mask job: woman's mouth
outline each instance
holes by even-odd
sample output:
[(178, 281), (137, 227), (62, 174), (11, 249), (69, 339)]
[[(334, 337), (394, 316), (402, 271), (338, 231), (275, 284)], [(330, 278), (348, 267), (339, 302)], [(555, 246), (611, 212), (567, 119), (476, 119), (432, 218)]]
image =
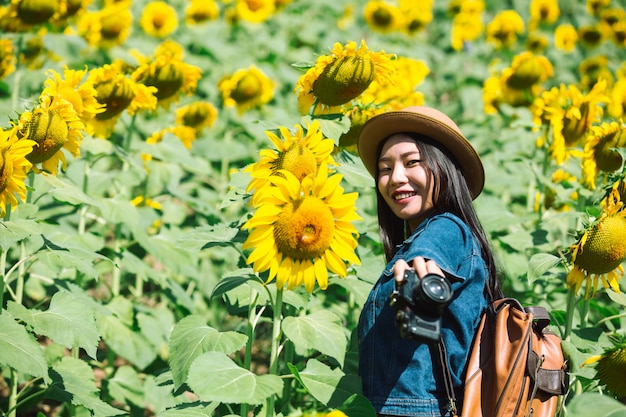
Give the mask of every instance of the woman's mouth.
[(417, 194), (414, 192), (398, 192), (400, 193), (396, 193), (393, 195), (393, 199), (396, 201), (398, 201), (412, 197), (413, 196)]

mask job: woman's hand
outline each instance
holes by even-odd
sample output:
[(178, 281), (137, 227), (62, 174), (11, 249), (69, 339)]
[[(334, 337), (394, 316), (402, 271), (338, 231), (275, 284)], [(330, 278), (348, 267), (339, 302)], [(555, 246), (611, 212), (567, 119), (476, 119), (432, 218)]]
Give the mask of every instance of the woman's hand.
[(408, 269), (413, 268), (420, 279), (429, 274), (436, 274), (445, 277), (443, 272), (436, 263), (435, 261), (426, 259), (422, 257), (417, 257), (412, 261), (412, 265), (401, 259), (396, 262), (393, 268), (395, 281), (399, 283), (403, 281), (405, 271)]

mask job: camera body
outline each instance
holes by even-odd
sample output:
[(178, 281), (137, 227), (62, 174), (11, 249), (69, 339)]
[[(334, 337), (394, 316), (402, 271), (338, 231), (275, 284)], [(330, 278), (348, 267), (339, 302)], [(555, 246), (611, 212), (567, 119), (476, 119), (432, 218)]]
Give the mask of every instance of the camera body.
[(431, 344), (436, 343), (440, 339), (442, 314), (452, 298), (453, 292), (449, 283), (445, 278), (435, 274), (428, 274), (420, 279), (412, 269), (407, 269), (402, 282), (396, 284), (396, 288), (391, 295), (391, 300), (390, 304), (396, 311), (395, 319), (402, 337), (408, 339)]

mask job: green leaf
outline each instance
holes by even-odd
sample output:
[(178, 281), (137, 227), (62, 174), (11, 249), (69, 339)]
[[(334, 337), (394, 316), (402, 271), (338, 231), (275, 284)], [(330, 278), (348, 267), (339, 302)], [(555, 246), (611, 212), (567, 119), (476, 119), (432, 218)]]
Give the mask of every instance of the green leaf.
[(219, 246), (230, 245), (235, 237), (238, 233), (239, 229), (228, 226), (222, 223), (212, 226), (205, 226), (194, 229), (177, 240), (177, 246), (191, 250), (200, 250), (209, 248), (215, 246)]
[(16, 322), (9, 312), (5, 310), (0, 315), (0, 365), (5, 365), (18, 371), (36, 377), (43, 377), (46, 382), (50, 381), (48, 375), (48, 367), (46, 363), (42, 347), (38, 344), (33, 336), (27, 331), (25, 327)]
[(49, 240), (44, 237), (44, 247), (39, 256), (40, 261), (44, 263), (54, 271), (60, 272), (66, 269), (70, 266), (85, 274), (87, 277), (95, 279), (99, 278), (99, 273), (94, 267), (94, 262), (101, 261), (112, 262), (110, 259), (96, 252), (79, 247), (65, 246), (61, 246)]
[(39, 224), (35, 220), (17, 219), (16, 220), (6, 221), (0, 221), (0, 248), (6, 252), (12, 245), (33, 235), (37, 235), (41, 233)]
[(206, 324), (205, 320), (199, 316), (192, 315), (184, 318), (177, 323), (172, 332), (170, 340), (170, 365), (176, 389), (184, 383), (187, 377), (192, 362), (198, 357), (206, 352), (213, 351), (221, 352), (225, 354), (229, 354), (239, 349), (245, 345), (247, 338), (245, 335), (235, 332), (220, 332)]
[(622, 292), (618, 293), (609, 288), (606, 291), (607, 294), (612, 301), (623, 306), (626, 306), (626, 294)]
[(98, 205), (97, 201), (86, 194), (74, 184), (64, 181), (57, 176), (53, 175), (43, 175), (42, 178), (53, 187), (48, 191), (56, 200), (74, 205), (86, 204), (94, 206)]
[(207, 352), (195, 359), (189, 371), (188, 384), (201, 399), (207, 401), (218, 401), (224, 403), (235, 403), (258, 404), (262, 403), (270, 396), (277, 394), (283, 390), (283, 383), (281, 378), (275, 375), (264, 375), (258, 376), (251, 372), (238, 366), (226, 354), (219, 352)]
[(561, 262), (561, 258), (550, 254), (544, 253), (539, 253), (532, 256), (529, 261), (528, 268), (528, 279), (530, 283), (541, 277), (549, 270)]
[(23, 306), (13, 302), (9, 303), (8, 308), (13, 315), (29, 324), (35, 333), (46, 336), (57, 343), (69, 348), (83, 348), (90, 357), (95, 359), (100, 335), (97, 329), (93, 310), (89, 309), (72, 294), (60, 291), (55, 293), (52, 298), (48, 310), (44, 311), (28, 309)]
[(361, 417), (376, 417), (376, 411), (369, 400), (365, 397), (361, 395), (354, 394), (343, 403), (338, 409), (348, 416)]
[(143, 387), (142, 381), (139, 375), (132, 367), (125, 365), (118, 367), (113, 377), (108, 380), (108, 394), (117, 400), (127, 403), (131, 403), (139, 407), (143, 408), (145, 404)]
[(599, 393), (591, 392), (583, 392), (583, 393), (573, 396), (572, 400), (567, 405), (567, 413), (568, 417), (626, 417), (626, 405), (623, 404), (607, 395), (603, 395)]
[(213, 413), (220, 403), (215, 403), (207, 405), (206, 403), (196, 402), (194, 403), (187, 403), (179, 405), (173, 408), (171, 408), (157, 414), (157, 417), (213, 417)]
[(53, 383), (49, 390), (48, 395), (55, 399), (64, 402), (70, 402), (75, 405), (81, 405), (91, 410), (94, 417), (105, 417), (126, 414), (125, 411), (113, 407), (102, 401), (99, 397), (94, 375), (93, 371), (88, 364), (81, 360), (70, 357), (65, 357), (58, 363), (53, 368), (50, 372)]
[(314, 359), (309, 359), (304, 370), (300, 372), (295, 366), (288, 364), (291, 371), (298, 380), (312, 396), (322, 403), (332, 408), (340, 407), (343, 403), (355, 393), (362, 394), (360, 379), (355, 375), (347, 375), (338, 369), (332, 369), (328, 366)]
[(256, 277), (253, 272), (249, 267), (245, 269), (240, 269), (231, 272), (224, 276), (218, 283), (213, 290), (210, 296), (212, 300), (215, 297), (219, 297), (227, 292), (244, 284), (250, 280), (256, 280)]
[(297, 353), (301, 355), (305, 355), (311, 350), (316, 350), (335, 359), (342, 365), (347, 345), (347, 338), (343, 327), (341, 323), (341, 318), (335, 314), (327, 310), (319, 310), (305, 316), (287, 317), (283, 320), (282, 327), (285, 334), (294, 344)]

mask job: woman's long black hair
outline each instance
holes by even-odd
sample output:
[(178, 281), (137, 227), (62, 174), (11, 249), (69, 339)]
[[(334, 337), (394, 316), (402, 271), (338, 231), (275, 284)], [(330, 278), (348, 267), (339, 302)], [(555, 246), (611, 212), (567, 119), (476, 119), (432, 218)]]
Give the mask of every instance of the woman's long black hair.
[[(454, 158), (448, 151), (436, 142), (427, 137), (411, 133), (404, 133), (416, 142), (420, 152), (420, 156), (426, 167), (433, 175), (434, 180), (433, 199), (434, 212), (438, 213), (449, 212), (455, 214), (466, 223), (478, 241), (488, 272), (487, 290), (492, 301), (503, 297), (496, 261), (485, 233), (474, 208), (471, 195), (464, 176)], [(396, 252), (398, 247), (408, 236), (409, 231), (405, 222), (394, 214), (383, 198), (378, 189), (378, 171), (376, 177), (376, 188), (379, 226), (380, 226), (380, 234), (387, 262), (391, 260)], [(379, 147), (377, 155), (379, 156), (385, 140)]]

